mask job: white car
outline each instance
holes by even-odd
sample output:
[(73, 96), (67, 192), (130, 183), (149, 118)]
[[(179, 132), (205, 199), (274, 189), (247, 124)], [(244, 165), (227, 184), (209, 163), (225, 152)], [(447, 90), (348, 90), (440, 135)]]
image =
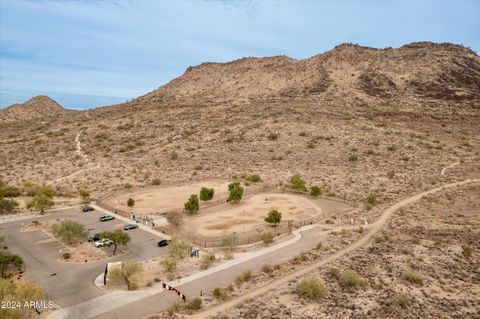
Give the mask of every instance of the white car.
[(95, 247), (99, 248), (102, 247), (107, 246), (114, 243), (113, 242), (113, 241), (107, 238), (104, 238), (100, 240), (95, 242)]

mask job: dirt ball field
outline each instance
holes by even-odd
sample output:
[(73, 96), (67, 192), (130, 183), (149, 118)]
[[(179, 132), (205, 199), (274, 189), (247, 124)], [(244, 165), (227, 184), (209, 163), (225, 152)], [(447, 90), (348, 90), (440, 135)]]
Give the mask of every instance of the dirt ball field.
[(315, 199), (311, 200), (306, 196), (294, 194), (282, 193), (262, 193), (250, 197), (243, 200), (239, 203), (233, 204), (228, 203), (213, 207), (203, 210), (197, 215), (185, 218), (183, 228), (187, 232), (204, 236), (220, 236), (224, 233), (256, 231), (259, 227), (263, 227), (268, 224), (264, 220), (269, 211), (276, 209), (282, 213), (282, 221), (286, 221), (290, 220), (294, 222), (304, 220), (324, 214), (323, 209), (331, 210), (331, 207), (336, 207), (343, 204), (332, 205), (331, 201), (323, 199)]
[(160, 213), (172, 210), (182, 209), (185, 203), (191, 194), (199, 194), (201, 187), (214, 188), (215, 192), (214, 197), (212, 201), (222, 198), (228, 197), (228, 187), (229, 181), (221, 180), (207, 180), (199, 182), (193, 182), (187, 185), (170, 185), (150, 187), (144, 189), (125, 191), (120, 193), (105, 200), (106, 203), (121, 210), (128, 211), (131, 209), (127, 206), (127, 200), (132, 197), (135, 201), (135, 205), (132, 211), (137, 215), (141, 215), (155, 213)]

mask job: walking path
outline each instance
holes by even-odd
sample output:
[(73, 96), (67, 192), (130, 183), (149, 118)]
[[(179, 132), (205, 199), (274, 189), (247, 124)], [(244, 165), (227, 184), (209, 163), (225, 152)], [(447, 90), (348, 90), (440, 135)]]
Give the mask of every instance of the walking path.
[(456, 162), (452, 164), (447, 167), (444, 167), (441, 171), (441, 176), (444, 176), (447, 170), (447, 169), (451, 169), (451, 168), (455, 167), (455, 166), (460, 164), (460, 162)]
[[(186, 295), (187, 299), (191, 299), (211, 290), (216, 287), (223, 287), (233, 282), (236, 277), (246, 270), (260, 271), (264, 264), (273, 264), (285, 261), (316, 246), (320, 240), (327, 236), (329, 230), (322, 230), (316, 225), (311, 225), (295, 231), (295, 237), (290, 240), (258, 252), (248, 253), (234, 260), (199, 273), (168, 283)], [(48, 319), (70, 319), (83, 318), (108, 319), (131, 319), (132, 314), (139, 318), (167, 309), (179, 298), (170, 292), (162, 290), (160, 284), (149, 289), (131, 292), (121, 291), (115, 291), (73, 306), (53, 312)], [(324, 265), (346, 255), (368, 243), (383, 227), (390, 216), (401, 207), (420, 200), (423, 196), (437, 192), (441, 190), (474, 182), (480, 182), (480, 179), (468, 180), (449, 184), (416, 194), (393, 205), (386, 209), (377, 221), (369, 225), (365, 235), (351, 245), (317, 262), (229, 301), (218, 305), (190, 317), (195, 318), (205, 318), (225, 311), (234, 306), (284, 284), (297, 277), (307, 274)], [(122, 220), (128, 218), (117, 216)]]
[(210, 308), (189, 317), (191, 319), (198, 319), (205, 318), (216, 315), (220, 313), (224, 313), (229, 309), (243, 302), (248, 299), (252, 299), (270, 290), (278, 287), (300, 276), (305, 275), (326, 264), (346, 255), (368, 243), (383, 227), (390, 216), (398, 209), (403, 206), (410, 204), (419, 200), (426, 195), (435, 193), (444, 189), (463, 185), (474, 182), (480, 182), (480, 179), (476, 179), (472, 180), (468, 179), (463, 181), (449, 184), (423, 192), (403, 200), (387, 208), (376, 222), (372, 224), (372, 228), (368, 231), (366, 235), (351, 245), (323, 259), (300, 270), (283, 277), (278, 280), (274, 281), (229, 301)]

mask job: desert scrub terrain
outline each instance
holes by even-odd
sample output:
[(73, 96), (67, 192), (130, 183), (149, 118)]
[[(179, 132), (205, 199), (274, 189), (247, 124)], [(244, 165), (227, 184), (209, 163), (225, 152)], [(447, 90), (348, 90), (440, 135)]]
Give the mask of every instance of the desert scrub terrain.
[[(401, 209), (391, 218), (383, 231), (367, 246), (318, 270), (307, 278), (299, 278), (254, 300), (245, 303), (216, 318), (412, 318), (478, 318), (480, 294), (478, 287), (480, 280), (479, 236), (480, 212), (480, 185), (477, 183), (452, 190), (448, 190), (426, 197), (419, 202)], [(305, 279), (319, 280), (324, 289), (318, 298), (309, 298), (305, 291)]]

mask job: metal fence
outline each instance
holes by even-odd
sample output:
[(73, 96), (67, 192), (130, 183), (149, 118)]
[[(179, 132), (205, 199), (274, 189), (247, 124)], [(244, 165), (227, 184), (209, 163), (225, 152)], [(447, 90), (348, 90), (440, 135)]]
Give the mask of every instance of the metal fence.
[[(264, 225), (257, 227), (257, 229), (244, 232), (238, 232), (234, 233), (238, 239), (238, 245), (247, 245), (263, 241), (262, 236), (267, 233), (270, 233), (276, 237), (291, 232), (296, 229), (319, 222), (319, 221), (328, 219), (355, 209), (356, 204), (347, 200), (322, 196), (317, 196), (327, 200), (336, 201), (347, 205), (351, 207), (324, 212), (315, 217), (299, 221), (282, 221), (279, 225), (275, 226)], [(191, 244), (202, 247), (219, 247), (223, 246), (223, 236), (203, 236), (186, 232), (181, 229), (176, 229), (166, 226), (161, 226), (154, 228), (170, 236), (177, 236), (188, 240)], [(111, 192), (100, 198), (97, 202), (98, 206), (126, 217), (131, 218), (132, 213), (112, 206), (104, 201), (112, 196), (117, 196), (126, 192), (136, 191), (131, 189)], [(276, 189), (273, 187), (264, 187), (245, 193), (245, 197), (249, 197), (261, 193), (274, 191), (279, 194), (288, 193), (302, 195), (306, 193), (294, 191), (289, 189)], [(144, 216), (136, 216), (145, 220), (152, 220), (154, 215), (163, 215), (169, 212), (176, 212), (183, 213), (183, 209), (179, 208), (162, 212), (157, 212), (152, 215)], [(226, 203), (227, 198), (223, 197), (202, 205), (201, 208), (205, 208)]]

